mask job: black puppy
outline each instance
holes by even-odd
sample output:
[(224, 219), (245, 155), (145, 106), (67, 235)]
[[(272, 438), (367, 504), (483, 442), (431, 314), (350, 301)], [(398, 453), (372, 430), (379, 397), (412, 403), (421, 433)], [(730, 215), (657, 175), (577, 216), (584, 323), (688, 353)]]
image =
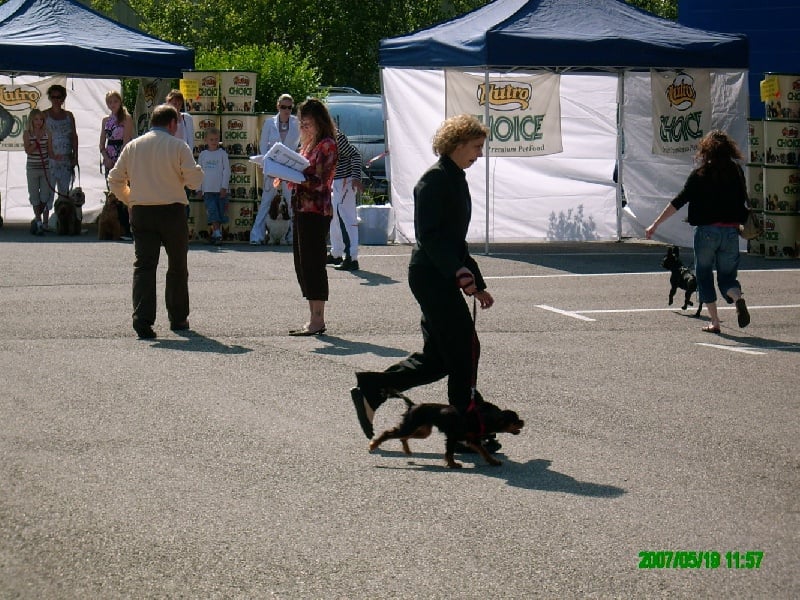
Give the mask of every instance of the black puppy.
[[(679, 249), (676, 245), (667, 249), (667, 253), (662, 262), (662, 267), (667, 270), (671, 271), (670, 283), (671, 287), (669, 294), (668, 304), (672, 306), (674, 297), (678, 288), (685, 290), (685, 301), (682, 310), (686, 310), (688, 306), (694, 306), (690, 299), (691, 295), (697, 290), (697, 281), (694, 273), (689, 268), (684, 266), (679, 256)], [(694, 316), (699, 318), (702, 308), (702, 302), (699, 302), (699, 306)]]
[(495, 466), (502, 465), (501, 461), (494, 459), (479, 441), (488, 434), (506, 432), (517, 436), (525, 423), (514, 411), (501, 409), (485, 400), (476, 391), (476, 408), (463, 414), (452, 405), (433, 403), (415, 404), (402, 394), (394, 394), (404, 400), (407, 406), (407, 410), (398, 426), (384, 432), (369, 443), (370, 452), (374, 451), (387, 439), (401, 439), (404, 453), (411, 455), (407, 440), (411, 438), (427, 438), (435, 425), (446, 436), (445, 459), (447, 468), (461, 468), (462, 464), (455, 461), (454, 456), (457, 442), (462, 441), (473, 450), (481, 455), (488, 464)]

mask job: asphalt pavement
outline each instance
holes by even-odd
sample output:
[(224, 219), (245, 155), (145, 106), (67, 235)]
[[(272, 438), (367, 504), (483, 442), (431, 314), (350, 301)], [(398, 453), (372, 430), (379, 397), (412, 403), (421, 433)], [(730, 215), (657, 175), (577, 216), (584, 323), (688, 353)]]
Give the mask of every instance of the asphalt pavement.
[[(740, 276), (753, 322), (740, 330), (732, 307), (721, 306), (722, 334), (703, 333), (708, 316), (667, 304), (669, 273), (660, 268), (665, 246), (650, 242), (500, 245), (472, 248), (497, 304), (476, 316), (482, 351), (477, 387), (495, 404), (517, 411), (527, 424), (519, 436), (501, 435), (500, 467), (491, 467), (472, 455), (461, 455), (462, 470), (444, 468), (442, 434), (411, 442), (413, 457), (402, 454), (399, 442), (388, 442), (371, 455), (348, 398), (356, 370), (382, 369), (421, 347), (418, 309), (407, 287), (408, 245), (363, 246), (358, 273), (331, 271), (326, 336), (295, 338), (286, 334), (307, 318), (288, 247), (191, 244), (190, 257), (191, 331), (171, 333), (162, 301), (166, 256), (159, 268), (158, 339), (137, 340), (131, 326), (132, 243), (96, 241), (93, 229), (76, 238), (30, 236), (26, 227), (5, 224), (0, 239), (0, 598), (203, 598), (369, 599), (604, 598), (798, 598), (800, 532), (800, 263), (743, 255)], [(377, 412), (376, 431), (395, 425), (405, 405), (393, 399)], [(445, 401), (445, 383), (439, 382), (407, 393), (416, 401)]]

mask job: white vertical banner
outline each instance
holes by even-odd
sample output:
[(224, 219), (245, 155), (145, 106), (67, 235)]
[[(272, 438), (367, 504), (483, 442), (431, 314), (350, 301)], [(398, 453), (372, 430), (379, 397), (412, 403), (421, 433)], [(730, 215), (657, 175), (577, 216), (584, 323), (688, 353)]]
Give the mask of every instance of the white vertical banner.
[(680, 71), (661, 71), (651, 70), (651, 83), (653, 126), (653, 153), (661, 155), (691, 155), (695, 153), (700, 139), (711, 129), (712, 115), (711, 88), (711, 76), (708, 70), (688, 69)]
[(171, 80), (158, 78), (154, 79), (140, 78), (134, 112), (133, 116), (137, 135), (142, 135), (148, 131), (150, 118), (155, 107), (159, 104), (164, 102), (167, 95), (172, 88), (172, 84)]
[(455, 70), (446, 70), (445, 113), (447, 117), (467, 113), (484, 122), (487, 103), (489, 107), (489, 151), (491, 157), (505, 156), (510, 157), (539, 156), (562, 152), (560, 97), (560, 75), (552, 73), (533, 74), (517, 73), (505, 75), (491, 74), (487, 89), (486, 74), (466, 73)]

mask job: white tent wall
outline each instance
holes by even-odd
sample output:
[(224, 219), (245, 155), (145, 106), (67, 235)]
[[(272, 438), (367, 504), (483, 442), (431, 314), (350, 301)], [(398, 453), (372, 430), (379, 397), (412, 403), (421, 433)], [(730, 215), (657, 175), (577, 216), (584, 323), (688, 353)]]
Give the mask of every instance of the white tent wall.
[[(617, 101), (619, 80), (617, 73), (562, 74), (560, 88), (563, 152), (537, 158), (489, 158), (489, 242), (617, 240), (618, 236), (616, 184), (612, 181), (617, 149)], [(387, 142), (391, 152), (391, 182), (397, 242), (414, 242), (413, 188), (421, 174), (437, 159), (430, 148), (433, 134), (445, 116), (445, 75), (443, 70), (383, 68), (381, 74), (386, 107)], [(644, 230), (668, 201), (677, 194), (692, 167), (692, 157), (663, 157), (652, 154), (652, 113), (649, 71), (625, 73), (625, 103), (623, 109), (626, 148), (622, 171), (628, 206), (624, 214), (622, 234), (643, 238)], [(713, 126), (730, 131), (739, 144), (746, 144), (746, 71), (712, 73)], [(486, 159), (482, 159), (466, 171), (474, 204), (468, 242), (486, 242)], [(691, 229), (675, 217), (658, 230), (659, 240), (691, 247)]]
[[(99, 141), (101, 120), (109, 112), (104, 100), (107, 90), (121, 90), (120, 80), (111, 79), (87, 79), (66, 77), (67, 99), (64, 107), (75, 115), (79, 144), (80, 183), (86, 195), (86, 203), (84, 207), (84, 222), (92, 222), (102, 209), (103, 193), (106, 188), (105, 178), (100, 171)], [(26, 171), (26, 154), (21, 151), (0, 151), (0, 191), (2, 195), (2, 217), (7, 222), (29, 222), (33, 217), (33, 211), (28, 198)], [(40, 81), (42, 77), (30, 76), (19, 76), (13, 78), (13, 84), (17, 85)], [(11, 78), (0, 74), (0, 86), (12, 85)], [(43, 108), (49, 106), (48, 100), (44, 99)]]
[[(662, 211), (666, 203), (680, 191), (694, 164), (693, 155), (680, 157), (657, 155), (652, 154), (652, 111), (650, 73), (644, 72), (626, 72), (624, 84), (623, 126), (625, 149), (622, 179), (628, 205), (623, 212), (622, 230), (623, 236), (643, 238), (645, 230)], [(748, 104), (747, 71), (711, 72), (712, 128), (725, 130), (737, 142), (744, 155), (747, 151), (747, 108)], [(693, 229), (684, 222), (687, 209), (683, 208), (680, 212), (659, 227), (653, 239), (685, 247), (692, 247)], [(741, 248), (746, 249), (746, 243), (742, 239)]]
[[(561, 77), (561, 97), (563, 152), (543, 157), (489, 158), (489, 242), (504, 242), (542, 240), (590, 240), (617, 239), (616, 193), (612, 178), (616, 154), (616, 106), (617, 86), (615, 77), (601, 74)], [(382, 72), (383, 91), (386, 99), (387, 137), (391, 155), (392, 204), (395, 210), (396, 240), (414, 242), (413, 188), (420, 176), (437, 159), (430, 148), (433, 135), (445, 116), (445, 71), (384, 68)], [(473, 201), (472, 219), (467, 239), (471, 242), (486, 241), (486, 165), (484, 157), (466, 171)]]

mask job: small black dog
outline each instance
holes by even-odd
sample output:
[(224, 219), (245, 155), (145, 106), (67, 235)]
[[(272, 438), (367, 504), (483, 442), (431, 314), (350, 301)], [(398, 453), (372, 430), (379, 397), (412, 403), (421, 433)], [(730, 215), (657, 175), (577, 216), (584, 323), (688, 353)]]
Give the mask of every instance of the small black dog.
[[(697, 282), (695, 274), (687, 267), (685, 267), (680, 259), (678, 246), (673, 246), (667, 249), (667, 253), (662, 262), (662, 267), (667, 270), (671, 271), (670, 283), (671, 287), (669, 294), (668, 304), (672, 306), (674, 297), (678, 288), (685, 290), (685, 301), (682, 310), (686, 310), (688, 306), (694, 306), (690, 299), (691, 295), (697, 290)], [(694, 316), (699, 318), (702, 308), (702, 302), (699, 302), (699, 306)]]
[(503, 463), (490, 455), (480, 442), (481, 438), (488, 434), (506, 432), (517, 436), (524, 425), (524, 421), (514, 411), (501, 409), (485, 400), (476, 391), (476, 409), (463, 414), (450, 404), (428, 403), (416, 404), (401, 394), (392, 394), (403, 399), (408, 407), (399, 425), (384, 432), (369, 443), (370, 452), (374, 451), (387, 439), (401, 439), (404, 454), (412, 454), (406, 440), (413, 438), (420, 439), (429, 437), (434, 426), (446, 435), (445, 460), (447, 468), (461, 468), (462, 464), (453, 460), (458, 441), (462, 441), (474, 451), (480, 454), (489, 465), (498, 466)]

